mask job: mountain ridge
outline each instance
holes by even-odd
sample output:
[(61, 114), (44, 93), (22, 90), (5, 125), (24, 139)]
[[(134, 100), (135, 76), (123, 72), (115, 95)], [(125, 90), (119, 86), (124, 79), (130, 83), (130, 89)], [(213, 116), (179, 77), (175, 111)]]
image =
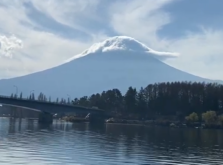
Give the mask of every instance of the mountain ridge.
[[(19, 92), (22, 91), (24, 95), (29, 95), (31, 91), (35, 90), (36, 95), (43, 91), (44, 94), (53, 98), (60, 97), (80, 97), (97, 93), (115, 88), (119, 89), (121, 92), (125, 92), (128, 88), (130, 86), (138, 88), (147, 86), (149, 84), (163, 82), (185, 81), (210, 82), (214, 80), (205, 79), (177, 69), (171, 66), (170, 66), (159, 60), (159, 56), (170, 56), (173, 54), (166, 52), (162, 53), (158, 52), (157, 54), (151, 49), (148, 50), (143, 48), (136, 51), (129, 51), (128, 46), (131, 48), (131, 44), (124, 47), (125, 49), (121, 46), (126, 45), (121, 42), (115, 45), (116, 49), (104, 49), (107, 51), (101, 51), (100, 46), (99, 46), (97, 51), (89, 51), (86, 55), (86, 50), (74, 58), (69, 59), (64, 63), (55, 67), (45, 70), (18, 77), (8, 79), (0, 80), (0, 92), (4, 95), (10, 95), (11, 93), (15, 93), (14, 84), (18, 87)], [(105, 44), (109, 41), (112, 41), (113, 38), (103, 41), (101, 45)], [(131, 42), (136, 45), (141, 44), (132, 39), (131, 38)], [(106, 46), (111, 48), (111, 45), (114, 46), (113, 41), (106, 45)], [(130, 40), (127, 36), (125, 39)]]

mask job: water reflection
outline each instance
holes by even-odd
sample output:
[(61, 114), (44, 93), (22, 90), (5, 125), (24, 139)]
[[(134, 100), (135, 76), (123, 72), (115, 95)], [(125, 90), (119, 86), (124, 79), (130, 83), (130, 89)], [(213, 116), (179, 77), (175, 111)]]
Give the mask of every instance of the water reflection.
[(104, 125), (82, 124), (72, 124), (55, 120), (52, 126), (38, 125), (36, 120), (24, 120), (4, 118), (0, 118), (0, 151), (1, 155), (0, 164), (86, 164), (96, 165), (103, 164), (176, 164), (221, 164), (223, 157), (222, 153), (223, 149), (223, 132), (219, 130), (179, 129), (155, 127), (146, 127), (122, 125), (110, 124)]

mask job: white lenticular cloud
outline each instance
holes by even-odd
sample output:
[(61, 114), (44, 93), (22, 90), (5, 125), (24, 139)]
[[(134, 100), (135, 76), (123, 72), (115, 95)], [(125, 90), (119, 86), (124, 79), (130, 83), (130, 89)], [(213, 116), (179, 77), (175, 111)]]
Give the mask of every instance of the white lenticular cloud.
[(153, 57), (160, 59), (158, 60), (165, 61), (167, 59), (172, 58), (176, 58), (180, 56), (180, 53), (174, 52), (160, 52), (153, 50), (149, 51), (155, 56)]
[(16, 49), (20, 49), (23, 48), (23, 44), (22, 40), (18, 39), (16, 36), (12, 35), (8, 37), (4, 35), (0, 35), (0, 56), (2, 56), (12, 58), (12, 56), (14, 52)]

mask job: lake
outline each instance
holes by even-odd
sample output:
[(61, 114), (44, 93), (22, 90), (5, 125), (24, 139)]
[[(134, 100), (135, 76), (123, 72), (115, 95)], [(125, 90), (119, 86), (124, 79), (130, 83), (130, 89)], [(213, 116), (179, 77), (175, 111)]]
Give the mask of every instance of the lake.
[(97, 125), (85, 123), (80, 123), (74, 124), (58, 121), (54, 121), (53, 125), (49, 126), (41, 126), (34, 120), (20, 119), (15, 120), (7, 118), (0, 118), (0, 165), (26, 164), (51, 165), (61, 164), (68, 165), (123, 165), (161, 165), (175, 164), (218, 165), (222, 164), (223, 160), (223, 130), (184, 129), (157, 127), (148, 127), (132, 125), (106, 124)]

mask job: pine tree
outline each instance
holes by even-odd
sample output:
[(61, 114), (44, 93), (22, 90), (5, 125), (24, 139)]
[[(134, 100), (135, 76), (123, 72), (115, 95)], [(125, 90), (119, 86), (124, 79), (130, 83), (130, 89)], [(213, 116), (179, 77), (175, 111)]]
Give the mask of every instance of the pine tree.
[(136, 102), (137, 104), (136, 100), (137, 92), (135, 88), (129, 87), (128, 91), (126, 93), (124, 98), (127, 111), (131, 112), (135, 112), (136, 108)]
[(147, 103), (144, 89), (142, 88), (141, 88), (136, 97), (137, 103), (137, 109), (138, 113), (140, 113), (142, 118), (146, 117)]
[(79, 102), (78, 98), (75, 98), (72, 102), (73, 105), (78, 105), (79, 103), (77, 102)]

